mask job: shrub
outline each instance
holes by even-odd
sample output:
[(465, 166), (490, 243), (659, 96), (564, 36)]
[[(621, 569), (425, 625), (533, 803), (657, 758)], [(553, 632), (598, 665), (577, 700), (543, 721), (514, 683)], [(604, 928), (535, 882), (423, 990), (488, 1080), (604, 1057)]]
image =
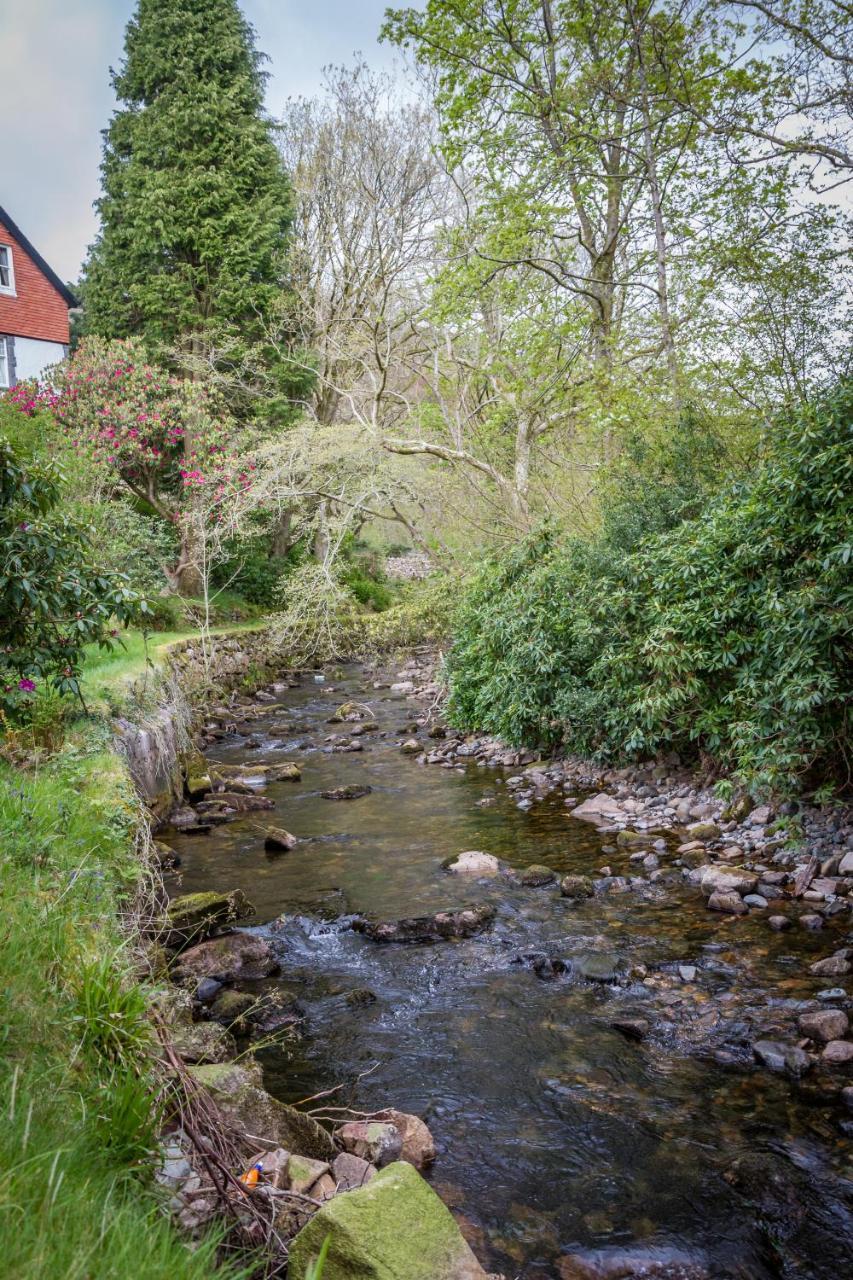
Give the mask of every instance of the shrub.
[(853, 384), (846, 382), (819, 404), (778, 421), (763, 459), (747, 479), (705, 499), (699, 514), (669, 529), (620, 546), (605, 518), (603, 535), (594, 541), (567, 540), (548, 529), (486, 566), (467, 593), (457, 621), (456, 638), (449, 661), (450, 715), (457, 724), (484, 729), (518, 743), (558, 746), (608, 757), (669, 749), (708, 754), (756, 789), (792, 790), (831, 775), (849, 778), (851, 637), (850, 526), (851, 513)]
[(123, 575), (103, 572), (93, 558), (91, 532), (59, 507), (63, 475), (52, 462), (28, 460), (6, 440), (0, 437), (0, 706), (11, 712), (25, 707), (41, 681), (49, 681), (58, 692), (79, 695), (79, 677), (85, 646), (94, 643), (109, 649), (118, 633), (115, 624), (127, 624), (145, 607)]

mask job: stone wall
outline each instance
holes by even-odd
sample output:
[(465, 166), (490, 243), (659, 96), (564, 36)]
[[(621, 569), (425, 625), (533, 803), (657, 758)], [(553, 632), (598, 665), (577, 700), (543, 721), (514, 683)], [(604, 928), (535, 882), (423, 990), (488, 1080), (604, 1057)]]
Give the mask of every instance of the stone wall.
[(275, 673), (266, 656), (266, 631), (259, 629), (236, 634), (209, 637), (206, 650), (199, 637), (182, 641), (170, 648), (164, 663), (160, 684), (159, 705), (143, 716), (121, 717), (115, 721), (115, 745), (127, 761), (132, 778), (155, 823), (162, 821), (182, 798), (185, 759), (192, 746), (192, 728), (211, 701), (220, 699), (239, 688), (251, 689), (268, 680)]

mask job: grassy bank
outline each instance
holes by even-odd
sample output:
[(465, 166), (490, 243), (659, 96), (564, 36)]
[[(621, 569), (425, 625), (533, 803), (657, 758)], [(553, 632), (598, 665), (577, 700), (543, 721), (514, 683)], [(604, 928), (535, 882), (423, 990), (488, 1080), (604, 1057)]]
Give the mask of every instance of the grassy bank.
[(89, 724), (72, 728), (61, 751), (47, 763), (25, 772), (0, 762), (0, 909), (0, 971), (2, 978), (0, 1081), (0, 1226), (4, 1273), (22, 1278), (53, 1276), (69, 1280), (199, 1280), (214, 1268), (213, 1245), (191, 1252), (172, 1229), (152, 1176), (157, 1107), (144, 991), (135, 980), (130, 924), (144, 874), (135, 846), (139, 817), (134, 792), (120, 760), (107, 749), (107, 728)]

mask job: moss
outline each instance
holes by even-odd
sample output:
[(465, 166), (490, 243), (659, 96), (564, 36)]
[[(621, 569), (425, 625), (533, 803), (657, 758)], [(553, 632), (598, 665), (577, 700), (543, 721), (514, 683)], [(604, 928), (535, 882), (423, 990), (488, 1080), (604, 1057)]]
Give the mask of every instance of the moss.
[(401, 1161), (388, 1166), (362, 1187), (340, 1195), (324, 1205), (296, 1237), (290, 1249), (288, 1280), (306, 1280), (311, 1262), (318, 1256), (325, 1240), (329, 1236), (329, 1248), (322, 1280), (485, 1280), (485, 1276), (448, 1209), (412, 1166)]

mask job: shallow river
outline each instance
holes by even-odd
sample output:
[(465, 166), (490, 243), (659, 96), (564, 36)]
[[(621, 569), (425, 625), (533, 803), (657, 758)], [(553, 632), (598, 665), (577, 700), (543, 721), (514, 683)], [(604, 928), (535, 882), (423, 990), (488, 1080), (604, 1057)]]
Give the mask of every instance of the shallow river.
[[(423, 767), (398, 747), (418, 705), (381, 688), (360, 668), (317, 682), (308, 675), (252, 726), (263, 743), (252, 751), (237, 737), (207, 751), (211, 760), (257, 764), (292, 758), (302, 766), (302, 781), (271, 785), (263, 793), (277, 802), (273, 812), (253, 812), (204, 836), (168, 836), (181, 857), (180, 891), (242, 887), (281, 952), (281, 982), (307, 1010), (302, 1041), (262, 1052), (268, 1088), (286, 1101), (300, 1100), (340, 1082), (355, 1082), (343, 1098), (360, 1111), (393, 1106), (425, 1117), (439, 1150), (430, 1180), (456, 1214), (484, 1264), (515, 1278), (574, 1276), (564, 1254), (620, 1254), (700, 1262), (713, 1277), (852, 1277), (850, 1204), (836, 1194), (847, 1154), (822, 1100), (763, 1072), (720, 1063), (684, 1043), (677, 1019), (666, 1020), (666, 1002), (680, 1000), (677, 963), (699, 966), (688, 1000), (693, 1029), (725, 1019), (729, 1042), (736, 1042), (742, 996), (772, 982), (779, 999), (813, 994), (788, 941), (749, 921), (734, 925), (706, 911), (694, 891), (681, 888), (597, 897), (576, 905), (556, 890), (468, 882), (441, 869), (442, 860), (465, 849), (481, 849), (521, 869), (533, 862), (594, 876), (605, 862), (623, 872), (625, 859), (601, 853), (608, 836), (570, 817), (559, 793), (521, 812), (493, 769)], [(729, 1170), (738, 1155), (773, 1154), (819, 1180), (804, 1228), (795, 1231), (758, 1213), (734, 1188)], [(380, 946), (346, 927), (349, 913), (394, 919), (485, 900), (499, 907), (493, 929), (472, 940), (413, 946)], [(625, 988), (565, 974), (544, 982), (530, 964), (536, 952), (571, 962), (594, 953), (671, 977), (669, 995), (637, 981)], [(323, 740), (349, 727), (326, 723), (340, 703), (354, 698), (369, 704), (380, 731), (364, 735), (362, 753), (328, 753)], [(650, 1014), (657, 1030), (641, 1044), (627, 1039), (610, 1025), (615, 1018)], [(273, 857), (264, 853), (263, 832), (266, 825), (284, 826), (301, 839), (294, 851)], [(358, 800), (332, 803), (319, 792), (351, 783), (371, 785), (372, 793)], [(350, 1005), (346, 993), (367, 987), (378, 998), (370, 1005)], [(770, 1241), (784, 1235), (781, 1253)]]

